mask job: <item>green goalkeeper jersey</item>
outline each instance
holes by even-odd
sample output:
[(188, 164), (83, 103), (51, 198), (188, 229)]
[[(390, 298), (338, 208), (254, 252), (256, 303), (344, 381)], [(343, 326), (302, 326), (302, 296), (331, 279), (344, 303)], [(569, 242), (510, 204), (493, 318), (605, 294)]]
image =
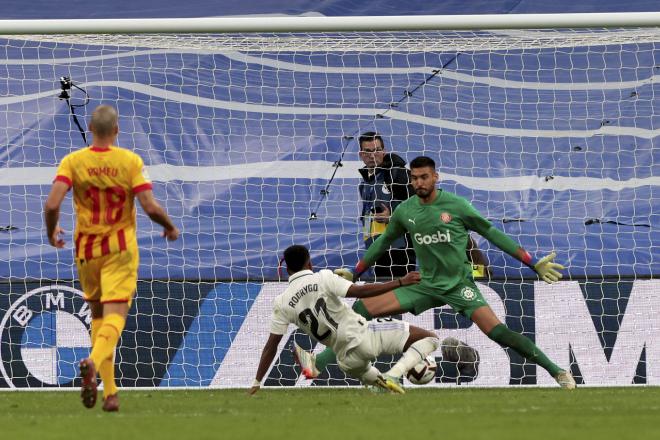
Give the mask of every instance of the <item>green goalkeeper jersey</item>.
[(412, 240), (423, 282), (443, 291), (450, 290), (467, 278), (472, 279), (472, 269), (466, 253), (470, 230), (477, 232), (501, 249), (520, 260), (525, 261), (525, 251), (512, 239), (497, 229), (486, 219), (465, 199), (449, 192), (438, 189), (436, 198), (431, 203), (423, 204), (418, 196), (413, 196), (400, 204), (393, 212), (387, 229), (370, 247), (361, 262), (370, 267), (397, 237), (409, 232)]

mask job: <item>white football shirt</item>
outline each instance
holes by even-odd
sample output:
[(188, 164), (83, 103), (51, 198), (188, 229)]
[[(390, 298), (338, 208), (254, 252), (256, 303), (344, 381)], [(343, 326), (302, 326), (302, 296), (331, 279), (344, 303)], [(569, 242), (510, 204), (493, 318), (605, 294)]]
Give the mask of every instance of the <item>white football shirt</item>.
[(342, 300), (346, 295), (352, 283), (328, 270), (322, 270), (315, 273), (310, 270), (304, 270), (289, 276), (289, 286), (284, 292), (275, 298), (271, 323), (270, 332), (274, 334), (285, 335), (289, 324), (294, 324), (311, 337), (325, 345), (331, 347), (340, 358), (351, 348), (359, 345), (367, 329), (366, 320), (355, 312)]

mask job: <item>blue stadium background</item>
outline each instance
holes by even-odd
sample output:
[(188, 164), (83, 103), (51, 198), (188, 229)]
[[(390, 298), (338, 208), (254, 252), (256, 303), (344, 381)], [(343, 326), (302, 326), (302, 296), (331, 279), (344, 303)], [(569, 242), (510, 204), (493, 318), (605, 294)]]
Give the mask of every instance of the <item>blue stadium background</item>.
[[(356, 194), (357, 174), (334, 180), (328, 201), (319, 208), (319, 221), (308, 220), (344, 146), (342, 136), (374, 129), (384, 134), (391, 148), (409, 160), (422, 153), (439, 159), (440, 172), (460, 176), (442, 186), (468, 198), (482, 213), (533, 252), (556, 250), (572, 276), (647, 276), (657, 271), (659, 250), (653, 226), (658, 224), (658, 186), (650, 183), (658, 174), (657, 131), (660, 127), (656, 101), (659, 50), (656, 44), (571, 48), (557, 52), (547, 49), (485, 53), (368, 54), (354, 55), (265, 54), (269, 60), (321, 67), (372, 67), (375, 73), (319, 73), (273, 68), (225, 56), (188, 53), (147, 54), (88, 61), (62, 61), (118, 53), (129, 49), (54, 43), (15, 42), (3, 47), (7, 61), (0, 64), (0, 94), (8, 98), (0, 110), (5, 129), (0, 134), (5, 150), (0, 156), (1, 168), (52, 167), (81, 143), (64, 102), (57, 99), (57, 78), (66, 74), (79, 82), (120, 81), (127, 85), (90, 85), (90, 106), (79, 110), (82, 118), (97, 104), (111, 101), (119, 106), (123, 134), (118, 143), (132, 147), (144, 157), (147, 165), (196, 166), (238, 166), (273, 161), (325, 161), (329, 166), (315, 177), (258, 177), (200, 182), (182, 181), (156, 182), (155, 191), (184, 231), (182, 240), (166, 248), (142, 216), (140, 243), (143, 247), (141, 279), (275, 279), (280, 250), (294, 242), (309, 243), (319, 267), (355, 263), (360, 247)], [(40, 210), (48, 185), (8, 185), (0, 217), (0, 225), (9, 227), (0, 236), (0, 278), (75, 278), (73, 271), (57, 264), (63, 257), (44, 244)], [(464, 2), (451, 2), (430, 8), (419, 1), (400, 6), (390, 1), (384, 9), (369, 1), (353, 11), (346, 2), (333, 2), (318, 10), (312, 2), (298, 1), (281, 10), (266, 1), (248, 9), (222, 9), (223, 14), (255, 13), (404, 14), (419, 5), (418, 13), (463, 13), (476, 10), (495, 13), (552, 12), (549, 5), (538, 9), (534, 2)], [(395, 108), (404, 114), (467, 124), (463, 132), (394, 117), (373, 117), (422, 83), (433, 69), (444, 66), (447, 71), (494, 79), (562, 84), (637, 81), (639, 85), (600, 90), (542, 90), (465, 82), (438, 75)], [(596, 189), (506, 190), (473, 187), (462, 184), (460, 177), (491, 179), (519, 176), (550, 179), (587, 177), (601, 180)], [(118, 8), (94, 11), (95, 17), (216, 15), (221, 11), (210, 2), (194, 10), (171, 5), (158, 9), (147, 1), (141, 12)], [(531, 273), (482, 242), (497, 276), (520, 277)], [(195, 102), (197, 98), (284, 107), (281, 112), (232, 110)], [(287, 108), (345, 109), (339, 116), (292, 114)], [(610, 191), (606, 180), (645, 179), (650, 184)], [(183, 94), (183, 98), (164, 99), (139, 89), (141, 84)], [(530, 136), (480, 133), (489, 128), (529, 130)], [(62, 11), (45, 2), (37, 17), (63, 17)], [(90, 6), (75, 4), (66, 17), (86, 16)], [(388, 67), (411, 67), (413, 74), (377, 73)], [(344, 161), (358, 161), (355, 142), (349, 144)], [(622, 130), (617, 134), (590, 134), (604, 125)], [(46, 64), (15, 63), (19, 60), (40, 58), (60, 61)], [(631, 3), (625, 10), (652, 9), (651, 2)], [(624, 6), (600, 1), (598, 10), (611, 11)], [(588, 6), (561, 2), (567, 10), (585, 11)], [(62, 225), (72, 231), (68, 203)], [(14, 17), (18, 10), (4, 9), (3, 18)], [(573, 130), (574, 135), (553, 135), (557, 130)], [(350, 115), (357, 108), (372, 115)], [(631, 127), (651, 134), (640, 137)]]

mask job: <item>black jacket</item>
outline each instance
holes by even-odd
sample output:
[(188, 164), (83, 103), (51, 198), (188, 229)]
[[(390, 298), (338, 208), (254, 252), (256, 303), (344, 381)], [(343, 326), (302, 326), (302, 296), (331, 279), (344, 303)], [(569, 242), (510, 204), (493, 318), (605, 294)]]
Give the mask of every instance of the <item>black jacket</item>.
[(374, 203), (378, 204), (385, 203), (389, 208), (391, 212), (403, 201), (407, 199), (415, 193), (410, 182), (410, 171), (405, 167), (406, 161), (395, 153), (387, 153), (384, 157), (381, 166), (376, 168), (374, 174), (369, 177), (369, 169), (365, 167), (358, 169), (363, 179), (360, 184), (359, 189), (360, 195), (363, 202), (363, 206), (361, 218), (363, 222), (365, 217), (374, 207)]

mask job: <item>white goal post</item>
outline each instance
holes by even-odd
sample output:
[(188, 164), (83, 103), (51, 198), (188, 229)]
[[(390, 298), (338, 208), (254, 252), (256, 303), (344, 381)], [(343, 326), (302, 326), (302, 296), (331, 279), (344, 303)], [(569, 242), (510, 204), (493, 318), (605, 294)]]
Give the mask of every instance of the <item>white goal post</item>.
[[(571, 369), (580, 382), (587, 385), (660, 384), (660, 332), (655, 314), (660, 308), (660, 240), (652, 225), (658, 222), (658, 140), (660, 136), (660, 13), (630, 13), (348, 17), (239, 17), (162, 19), (0, 20), (0, 190), (5, 198), (0, 205), (0, 388), (69, 388), (75, 385), (76, 360), (89, 351), (89, 310), (82, 301), (70, 247), (56, 252), (43, 236), (42, 207), (60, 159), (84, 144), (81, 136), (92, 107), (105, 102), (117, 106), (120, 116), (119, 144), (136, 150), (145, 160), (155, 191), (183, 232), (181, 241), (165, 245), (143, 214), (138, 213), (141, 262), (137, 295), (117, 356), (119, 384), (124, 387), (246, 387), (251, 383), (268, 329), (271, 301), (286, 285), (277, 265), (284, 248), (296, 242), (310, 247), (315, 268), (353, 266), (365, 249), (364, 221), (373, 214), (360, 200), (359, 136), (367, 131), (382, 134), (387, 150), (408, 161), (422, 154), (437, 159), (442, 188), (466, 198), (491, 222), (536, 255), (553, 251), (568, 267), (565, 280), (555, 287), (537, 283), (536, 275), (480, 237), (473, 237), (488, 259), (491, 276), (476, 279), (483, 294), (503, 323), (534, 340), (556, 363)], [(437, 352), (438, 372), (433, 386), (462, 384), (473, 386), (552, 385), (547, 373), (489, 340), (466, 319), (443, 307), (403, 319), (466, 342), (480, 351), (479, 371), (464, 377)], [(320, 350), (306, 335), (290, 333), (265, 381), (268, 386), (355, 385), (333, 364), (315, 382), (300, 381), (289, 347), (292, 341)], [(62, 228), (73, 231), (73, 212), (69, 198), (62, 212)]]
[(47, 34), (121, 33), (258, 33), (281, 32), (293, 33), (300, 32), (362, 32), (395, 31), (501, 29), (603, 28), (630, 27), (656, 27), (660, 25), (660, 12), (631, 12), (625, 13), (526, 14), (432, 15), (350, 17), (222, 17), (151, 19), (118, 19), (0, 20), (0, 34), (28, 34), (32, 33)]

